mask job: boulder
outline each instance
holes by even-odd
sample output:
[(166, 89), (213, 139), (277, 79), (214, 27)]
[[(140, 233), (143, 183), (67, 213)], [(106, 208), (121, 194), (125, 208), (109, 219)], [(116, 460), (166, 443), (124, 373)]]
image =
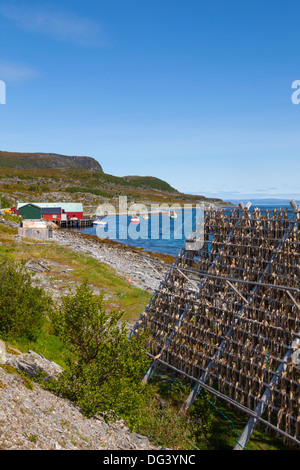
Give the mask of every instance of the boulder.
[(45, 380), (48, 380), (52, 377), (54, 377), (61, 373), (63, 370), (59, 365), (52, 361), (46, 359), (42, 354), (38, 354), (33, 351), (29, 351), (28, 353), (19, 355), (11, 355), (7, 358), (6, 362), (21, 372), (23, 372), (31, 376), (37, 376), (41, 374), (45, 374)]

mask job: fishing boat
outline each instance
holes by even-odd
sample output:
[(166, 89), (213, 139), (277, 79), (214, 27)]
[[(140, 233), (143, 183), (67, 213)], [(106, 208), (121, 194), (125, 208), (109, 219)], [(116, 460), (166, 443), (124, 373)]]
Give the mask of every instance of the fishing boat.
[(132, 216), (131, 221), (131, 223), (139, 223), (139, 221), (140, 221), (138, 216)]
[(169, 217), (174, 219), (177, 218), (177, 215), (175, 211), (170, 211), (169, 213)]
[(107, 222), (105, 220), (97, 218), (98, 219), (94, 219), (93, 222), (93, 226), (100, 226), (98, 225), (102, 226), (107, 224)]

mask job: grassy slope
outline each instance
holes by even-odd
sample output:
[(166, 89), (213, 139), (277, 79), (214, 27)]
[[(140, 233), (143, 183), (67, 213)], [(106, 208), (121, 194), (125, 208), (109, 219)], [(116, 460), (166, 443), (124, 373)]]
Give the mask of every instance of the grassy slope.
[[(113, 268), (101, 263), (89, 256), (73, 252), (70, 248), (53, 243), (55, 242), (44, 244), (30, 240), (23, 240), (20, 244), (13, 239), (17, 232), (16, 229), (0, 224), (0, 258), (7, 257), (18, 262), (37, 261), (49, 262), (54, 265), (49, 272), (45, 272), (46, 282), (51, 286), (57, 286), (64, 292), (68, 292), (69, 286), (73, 287), (85, 279), (95, 288), (108, 298), (104, 303), (107, 309), (116, 309), (124, 312), (124, 320), (131, 321), (136, 320), (150, 299), (150, 294), (146, 291), (135, 287), (128, 283), (126, 279), (118, 275)], [(51, 359), (59, 363), (64, 359), (61, 357), (52, 357), (57, 353), (48, 349), (48, 356), (51, 355)], [(48, 346), (43, 344), (43, 352), (39, 350), (37, 351), (47, 356), (45, 353)]]
[[(59, 264), (63, 269), (52, 269), (49, 273), (49, 283), (50, 281), (50, 276), (54, 276), (56, 280), (62, 281), (62, 287), (67, 287), (70, 282), (78, 283), (85, 279), (104, 294), (109, 293), (111, 297), (112, 301), (107, 303), (107, 307), (115, 308), (126, 311), (124, 319), (129, 320), (135, 320), (150, 299), (150, 294), (143, 290), (130, 285), (126, 279), (116, 273), (114, 269), (103, 263), (101, 263), (90, 256), (72, 251), (70, 248), (51, 242), (45, 244), (30, 240), (23, 239), (21, 243), (16, 242), (13, 240), (16, 230), (6, 226), (0, 225), (0, 255), (9, 257), (18, 262), (37, 261), (46, 260)], [(68, 270), (67, 274), (62, 271)]]

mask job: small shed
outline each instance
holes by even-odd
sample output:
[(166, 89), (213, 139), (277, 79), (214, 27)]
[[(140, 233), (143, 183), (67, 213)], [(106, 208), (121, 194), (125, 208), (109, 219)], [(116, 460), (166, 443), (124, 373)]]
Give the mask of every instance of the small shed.
[(52, 236), (53, 231), (46, 221), (33, 219), (31, 220), (27, 219), (22, 221), (18, 230), (18, 234), (22, 237), (35, 239), (41, 241), (46, 241), (53, 237)]
[(42, 210), (39, 206), (32, 203), (27, 203), (29, 204), (24, 205), (19, 209), (18, 214), (20, 216), (24, 219), (29, 219), (34, 220), (39, 219), (40, 221), (41, 217)]

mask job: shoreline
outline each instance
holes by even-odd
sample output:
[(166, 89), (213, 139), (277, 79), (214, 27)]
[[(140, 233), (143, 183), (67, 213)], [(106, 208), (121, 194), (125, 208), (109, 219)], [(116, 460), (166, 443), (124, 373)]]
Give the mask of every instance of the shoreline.
[(100, 239), (96, 236), (79, 232), (60, 229), (55, 229), (53, 233), (52, 241), (68, 247), (74, 251), (83, 253), (94, 258), (100, 262), (108, 265), (114, 269), (118, 274), (127, 279), (129, 283), (137, 287), (152, 293), (157, 289), (160, 283), (169, 269), (169, 266), (165, 266), (152, 260), (157, 260), (165, 263), (169, 265), (175, 261), (175, 257), (159, 253), (144, 251), (143, 249), (123, 244), (117, 241), (106, 239)]

